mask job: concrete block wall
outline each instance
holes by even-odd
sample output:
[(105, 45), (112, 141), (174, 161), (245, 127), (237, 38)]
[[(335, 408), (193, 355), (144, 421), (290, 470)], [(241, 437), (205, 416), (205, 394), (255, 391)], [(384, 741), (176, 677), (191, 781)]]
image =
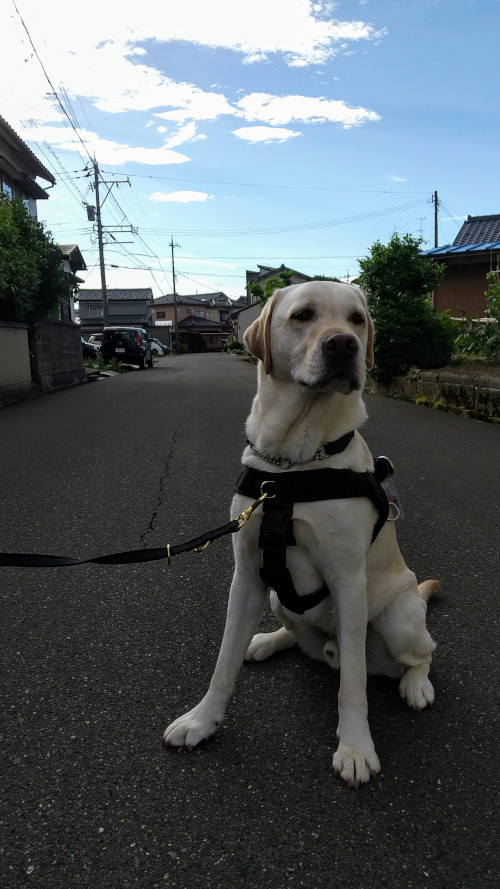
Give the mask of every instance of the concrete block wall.
[(28, 325), (0, 322), (0, 407), (30, 395), (32, 386), (29, 348), (28, 341)]
[(80, 328), (71, 322), (53, 321), (39, 321), (30, 331), (29, 342), (33, 358), (32, 375), (34, 385), (44, 393), (78, 384), (86, 380), (86, 374), (83, 362)]

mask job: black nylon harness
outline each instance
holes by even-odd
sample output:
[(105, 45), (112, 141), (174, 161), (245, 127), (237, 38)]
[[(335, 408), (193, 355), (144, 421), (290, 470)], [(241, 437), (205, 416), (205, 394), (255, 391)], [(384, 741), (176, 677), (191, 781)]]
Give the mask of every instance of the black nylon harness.
[(286, 564), (286, 547), (296, 545), (292, 518), (294, 504), (314, 501), (363, 497), (371, 500), (379, 514), (373, 530), (372, 543), (387, 520), (389, 513), (389, 503), (381, 483), (392, 474), (392, 463), (385, 457), (380, 457), (375, 460), (374, 472), (357, 472), (346, 469), (323, 469), (289, 472), (265, 472), (249, 467), (244, 468), (237, 480), (236, 492), (254, 499), (264, 493), (268, 494), (263, 503), (263, 513), (258, 546), (264, 551), (260, 576), (277, 594), (282, 606), (295, 613), (301, 614), (318, 604), (330, 594), (326, 585), (309, 595), (299, 595), (295, 589), (290, 572)]

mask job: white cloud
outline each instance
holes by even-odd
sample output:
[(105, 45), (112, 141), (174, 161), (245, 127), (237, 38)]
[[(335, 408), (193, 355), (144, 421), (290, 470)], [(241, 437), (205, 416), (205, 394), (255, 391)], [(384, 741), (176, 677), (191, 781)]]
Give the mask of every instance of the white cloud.
[[(231, 51), (239, 55), (243, 63), (254, 65), (275, 58), (294, 68), (321, 64), (347, 47), (379, 39), (385, 33), (362, 21), (344, 21), (334, 18), (335, 4), (322, 0), (256, 0), (235, 10), (234, 0), (190, 0), (183, 4), (158, 6), (156, 0), (144, 0), (138, 5), (130, 0), (122, 0), (118, 16), (115, 4), (87, 0), (84, 17), (80, 17), (77, 30), (63, 0), (44, 0), (44, 15), (39, 14), (39, 0), (23, 0), (21, 12), (24, 26), (16, 12), (0, 3), (0, 31), (2, 35), (2, 62), (11, 75), (5, 85), (2, 113), (24, 138), (42, 140), (39, 129), (36, 136), (20, 122), (32, 120), (43, 126), (60, 123), (63, 116), (40, 67), (39, 55), (58, 93), (63, 85), (69, 100), (87, 99), (101, 112), (116, 115), (128, 112), (153, 112), (156, 117), (179, 127), (175, 133), (169, 131), (165, 143), (155, 148), (125, 145), (85, 134), (103, 162), (119, 164), (131, 160), (152, 164), (185, 162), (188, 157), (173, 150), (183, 144), (207, 137), (196, 132), (196, 121), (213, 121), (225, 115), (278, 128), (294, 122), (332, 122), (347, 128), (380, 118), (376, 113), (362, 107), (351, 107), (342, 101), (302, 96), (276, 96), (252, 92), (234, 105), (221, 87), (205, 90), (192, 83), (174, 81), (161, 68), (146, 64), (150, 50), (167, 47), (173, 41)], [(74, 149), (71, 136), (61, 137), (56, 126), (46, 140), (61, 148)], [(280, 138), (291, 138), (298, 133), (284, 130)], [(254, 127), (252, 141), (263, 141)], [(140, 142), (142, 130), (135, 129), (135, 142)]]
[[(134, 147), (101, 138), (96, 133), (80, 129), (79, 133), (90, 155), (99, 157), (100, 163), (119, 165), (129, 162), (156, 165), (184, 163), (190, 160), (188, 156), (172, 150), (166, 146), (155, 148)], [(76, 134), (69, 128), (45, 126), (28, 128), (22, 132), (24, 138), (39, 142), (45, 141), (60, 149), (70, 151), (83, 153), (84, 149)]]
[(168, 193), (156, 192), (150, 195), (149, 200), (157, 202), (174, 202), (179, 203), (202, 202), (213, 199), (213, 196), (203, 192), (193, 191), (178, 191)]
[(284, 128), (279, 128), (263, 126), (257, 126), (253, 127), (245, 127), (232, 131), (238, 138), (254, 143), (263, 142), (269, 143), (274, 142), (284, 142), (301, 134), (300, 132), (294, 131)]
[(395, 175), (387, 175), (387, 177), (386, 178), (396, 183), (406, 183), (408, 179)]
[(297, 121), (311, 123), (319, 123), (330, 122), (337, 123), (346, 128), (357, 126), (367, 121), (373, 121), (380, 120), (380, 116), (374, 112), (361, 107), (351, 107), (342, 101), (296, 95), (284, 96), (275, 96), (264, 93), (252, 93), (242, 98), (237, 104), (242, 116), (248, 121), (260, 120), (276, 126), (287, 124)]

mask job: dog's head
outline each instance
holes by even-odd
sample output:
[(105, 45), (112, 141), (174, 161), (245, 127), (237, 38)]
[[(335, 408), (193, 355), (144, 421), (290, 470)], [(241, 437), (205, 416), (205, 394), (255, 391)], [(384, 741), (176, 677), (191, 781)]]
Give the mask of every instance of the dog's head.
[(277, 290), (266, 304), (260, 316), (245, 332), (244, 341), (249, 351), (262, 361), (265, 373), (281, 378), (288, 378), (307, 389), (319, 391), (338, 391), (345, 394), (363, 387), (365, 379), (365, 362), (368, 367), (373, 366), (373, 326), (362, 289), (358, 286), (326, 281), (313, 281)]

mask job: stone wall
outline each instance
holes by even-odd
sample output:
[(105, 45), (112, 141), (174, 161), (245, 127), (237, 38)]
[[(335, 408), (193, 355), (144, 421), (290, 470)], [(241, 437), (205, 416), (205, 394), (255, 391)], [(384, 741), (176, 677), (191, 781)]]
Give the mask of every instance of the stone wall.
[(410, 401), (492, 422), (500, 422), (500, 374), (491, 374), (480, 372), (455, 371), (449, 368), (427, 371), (413, 370), (403, 377), (395, 377), (387, 383), (371, 382), (367, 384), (367, 390), (375, 390), (378, 394)]

